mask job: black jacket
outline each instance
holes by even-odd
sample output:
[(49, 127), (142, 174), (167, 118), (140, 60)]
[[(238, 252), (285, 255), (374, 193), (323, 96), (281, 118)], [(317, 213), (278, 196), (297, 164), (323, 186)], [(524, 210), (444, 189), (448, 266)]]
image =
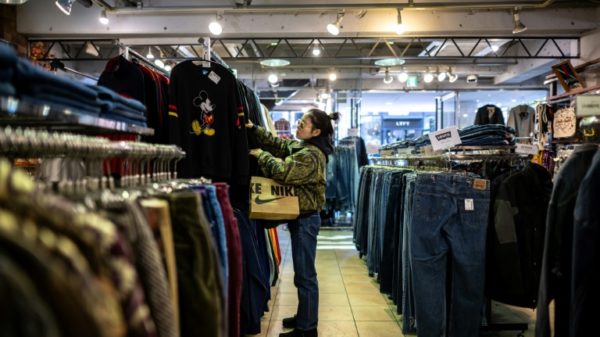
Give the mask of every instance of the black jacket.
[(593, 158), (598, 148), (596, 144), (583, 145), (576, 149), (562, 167), (555, 181), (549, 205), (547, 218), (542, 271), (537, 307), (536, 328), (536, 337), (550, 337), (549, 302), (555, 298), (555, 336), (569, 336), (569, 307), (571, 299), (570, 279), (572, 264), (572, 250), (574, 215), (574, 210), (579, 188), (583, 179), (591, 164)]
[[(494, 105), (488, 104), (483, 106), (478, 109), (474, 123), (475, 125), (490, 124), (500, 124), (504, 125), (505, 123), (501, 108)], [(490, 113), (492, 114), (490, 118)]]
[(536, 308), (542, 258), (547, 207), (552, 189), (551, 174), (543, 167), (535, 164), (529, 163), (524, 169), (511, 175), (500, 185), (494, 205), (494, 220), (490, 230), (488, 246), (488, 261), (487, 292), (489, 298), (505, 303), (525, 307)]

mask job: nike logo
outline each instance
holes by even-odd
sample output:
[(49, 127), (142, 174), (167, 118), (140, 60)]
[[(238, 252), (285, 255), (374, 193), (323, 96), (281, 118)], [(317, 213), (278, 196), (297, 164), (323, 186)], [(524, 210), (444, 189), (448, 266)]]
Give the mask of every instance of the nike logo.
[(267, 199), (261, 199), (260, 196), (256, 196), (255, 200), (254, 200), (256, 204), (263, 204), (267, 203), (281, 199), (285, 198), (283, 197), (278, 197)]

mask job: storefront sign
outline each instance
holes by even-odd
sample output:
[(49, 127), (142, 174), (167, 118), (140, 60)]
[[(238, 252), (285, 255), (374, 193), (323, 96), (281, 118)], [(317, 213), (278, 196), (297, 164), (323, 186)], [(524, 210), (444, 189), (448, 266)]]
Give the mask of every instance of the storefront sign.
[(461, 144), (461, 140), (459, 135), (458, 130), (455, 126), (447, 128), (428, 134), (430, 140), (434, 151), (446, 149)]
[(422, 119), (393, 119), (385, 118), (387, 119), (383, 119), (383, 128), (387, 129), (408, 128), (421, 128), (422, 126)]
[(577, 117), (598, 116), (600, 115), (600, 95), (595, 95), (585, 96), (581, 95), (576, 98), (576, 111)]

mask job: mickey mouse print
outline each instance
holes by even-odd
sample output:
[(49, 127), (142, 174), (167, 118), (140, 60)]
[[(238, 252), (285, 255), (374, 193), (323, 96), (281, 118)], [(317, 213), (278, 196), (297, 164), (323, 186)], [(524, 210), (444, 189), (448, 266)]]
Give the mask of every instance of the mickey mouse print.
[(216, 104), (212, 103), (212, 102), (207, 92), (202, 89), (197, 96), (193, 100), (193, 105), (197, 108), (198, 114), (199, 119), (193, 119), (192, 124), (192, 130), (195, 135), (199, 135), (204, 134), (208, 136), (215, 136), (215, 130), (213, 126), (215, 120), (214, 117), (214, 111), (216, 108)]

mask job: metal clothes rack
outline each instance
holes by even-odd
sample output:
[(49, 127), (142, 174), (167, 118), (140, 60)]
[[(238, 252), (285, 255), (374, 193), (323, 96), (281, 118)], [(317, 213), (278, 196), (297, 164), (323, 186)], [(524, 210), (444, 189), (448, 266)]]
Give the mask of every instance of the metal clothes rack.
[(88, 74), (80, 72), (74, 69), (65, 66), (65, 65), (62, 61), (58, 60), (54, 60), (50, 62), (50, 65), (53, 70), (60, 70), (71, 73), (93, 80), (97, 82), (99, 80), (98, 78)]
[(53, 131), (66, 131), (79, 133), (92, 134), (123, 133), (141, 135), (153, 135), (155, 131), (151, 128), (143, 127), (119, 121), (103, 118), (74, 109), (58, 107), (48, 104), (35, 104), (26, 100), (18, 99), (14, 97), (6, 97), (0, 96), (0, 126), (5, 126), (9, 125), (16, 126), (43, 128)]
[[(178, 161), (185, 157), (185, 152), (173, 145), (151, 144), (128, 141), (112, 142), (108, 139), (63, 133), (56, 133), (32, 129), (14, 128), (8, 126), (0, 129), (0, 155), (11, 158), (69, 158), (80, 159), (86, 163), (86, 173), (92, 176), (102, 174), (106, 159), (119, 158), (123, 159), (122, 166), (125, 175), (122, 179), (122, 186), (130, 186), (141, 185), (156, 181), (162, 181), (176, 179), (176, 166)], [(98, 184), (99, 180), (93, 183)]]
[[(516, 153), (514, 153), (515, 146), (499, 146), (495, 147), (485, 146), (458, 146), (451, 149), (444, 153), (425, 155), (396, 155), (376, 157), (372, 158), (378, 165), (398, 167), (414, 168), (418, 170), (422, 169), (445, 170), (451, 169), (451, 162), (468, 162), (481, 161), (485, 159), (496, 160), (523, 160), (529, 156)], [(491, 323), (491, 300), (487, 299), (486, 304), (486, 318), (484, 324), (481, 325), (481, 332), (498, 331), (518, 331), (517, 336), (523, 337), (526, 330), (528, 330), (528, 323)]]

